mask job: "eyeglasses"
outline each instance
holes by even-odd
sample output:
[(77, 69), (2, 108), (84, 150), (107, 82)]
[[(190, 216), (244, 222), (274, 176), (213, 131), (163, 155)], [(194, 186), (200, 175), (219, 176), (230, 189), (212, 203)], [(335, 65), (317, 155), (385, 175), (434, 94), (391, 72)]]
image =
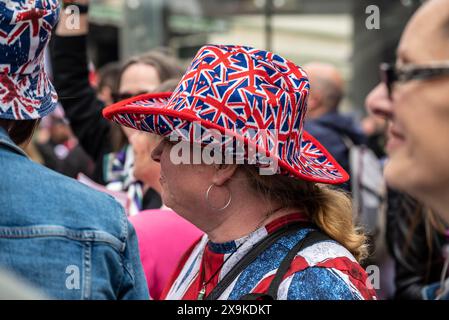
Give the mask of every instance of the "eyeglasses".
[(141, 92), (135, 93), (131, 93), (127, 92), (118, 94), (119, 93), (113, 93), (112, 96), (114, 103), (131, 98), (135, 96), (138, 96), (143, 94), (147, 94), (149, 92), (143, 91)]
[(441, 76), (449, 75), (449, 61), (447, 62), (443, 62), (435, 63), (427, 65), (416, 65), (410, 64), (403, 67), (397, 67), (393, 64), (389, 63), (382, 63), (380, 66), (381, 79), (386, 85), (388, 89), (388, 93), (390, 98), (391, 98), (395, 82), (405, 82), (413, 80), (425, 80)]

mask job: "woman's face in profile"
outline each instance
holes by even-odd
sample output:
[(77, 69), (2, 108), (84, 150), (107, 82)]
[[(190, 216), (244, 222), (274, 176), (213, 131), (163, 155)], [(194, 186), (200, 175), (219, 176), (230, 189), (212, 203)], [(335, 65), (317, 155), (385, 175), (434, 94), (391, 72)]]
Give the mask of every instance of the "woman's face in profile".
[[(126, 68), (126, 69), (121, 76), (120, 83), (119, 94), (124, 97), (130, 97), (154, 91), (161, 83), (159, 75), (155, 67), (146, 64), (140, 63), (135, 63)], [(125, 127), (122, 127), (123, 131), (129, 140), (137, 131), (133, 129)]]
[(133, 148), (134, 156), (134, 164), (133, 173), (136, 179), (141, 181), (148, 186), (154, 189), (158, 190), (158, 187), (154, 188), (156, 184), (159, 184), (160, 170), (160, 165), (151, 158), (151, 154), (154, 149), (157, 145), (160, 140), (159, 136), (141, 131), (138, 131), (129, 138), (130, 142)]
[[(408, 193), (423, 201), (444, 198), (449, 191), (449, 76), (440, 76), (423, 80), (415, 79), (404, 82), (397, 82), (393, 88), (389, 131), (391, 138), (388, 143), (387, 150), (389, 157), (385, 169), (385, 176), (388, 184), (395, 188)], [(398, 51), (397, 67), (402, 68), (406, 67), (423, 68), (436, 63), (449, 63), (449, 35), (443, 33), (440, 26), (442, 17), (427, 10), (413, 18), (403, 34)], [(449, 18), (449, 9), (445, 7), (446, 13)]]
[(160, 163), (160, 176), (159, 181), (161, 185), (161, 196), (164, 204), (189, 220), (193, 219), (184, 215), (189, 214), (193, 214), (205, 211), (205, 195), (206, 191), (210, 185), (215, 171), (212, 165), (207, 165), (193, 161), (193, 156), (195, 148), (188, 143), (183, 141), (179, 142), (172, 142), (167, 138), (163, 138), (154, 149), (151, 155), (153, 160)]

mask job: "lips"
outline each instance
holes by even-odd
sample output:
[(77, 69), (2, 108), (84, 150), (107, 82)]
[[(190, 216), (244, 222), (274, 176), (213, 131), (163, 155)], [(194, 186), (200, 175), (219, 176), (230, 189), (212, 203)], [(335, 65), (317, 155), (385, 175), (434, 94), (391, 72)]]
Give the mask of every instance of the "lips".
[(405, 141), (405, 136), (399, 128), (393, 124), (390, 124), (389, 128), (388, 129), (388, 140), (386, 148), (388, 153), (392, 152), (402, 145)]
[(389, 131), (392, 136), (402, 139), (405, 139), (405, 137), (403, 133), (396, 127), (393, 125), (392, 124), (389, 128)]

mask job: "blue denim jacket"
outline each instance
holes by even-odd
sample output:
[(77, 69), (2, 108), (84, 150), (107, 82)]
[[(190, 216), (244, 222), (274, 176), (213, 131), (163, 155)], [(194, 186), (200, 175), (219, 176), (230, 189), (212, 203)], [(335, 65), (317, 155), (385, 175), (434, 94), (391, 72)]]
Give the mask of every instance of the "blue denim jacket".
[(135, 231), (128, 221), (123, 209), (113, 198), (100, 193), (31, 161), (20, 148), (13, 143), (5, 131), (0, 126), (0, 267), (10, 270), (39, 288), (50, 297), (58, 299), (148, 299), (149, 295), (140, 259)]

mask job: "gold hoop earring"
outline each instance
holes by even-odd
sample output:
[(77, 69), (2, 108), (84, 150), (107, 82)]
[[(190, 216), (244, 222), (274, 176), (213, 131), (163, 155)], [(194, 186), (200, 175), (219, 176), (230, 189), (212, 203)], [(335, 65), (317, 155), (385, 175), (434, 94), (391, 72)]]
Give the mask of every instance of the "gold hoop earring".
[(229, 198), (227, 202), (223, 207), (219, 208), (215, 207), (212, 205), (210, 203), (209, 199), (210, 193), (212, 189), (215, 185), (213, 184), (211, 184), (207, 190), (205, 196), (206, 202), (209, 206), (211, 208), (214, 210), (218, 211), (222, 211), (229, 207), (230, 204), (232, 200), (232, 195), (230, 191), (228, 191), (229, 193)]

